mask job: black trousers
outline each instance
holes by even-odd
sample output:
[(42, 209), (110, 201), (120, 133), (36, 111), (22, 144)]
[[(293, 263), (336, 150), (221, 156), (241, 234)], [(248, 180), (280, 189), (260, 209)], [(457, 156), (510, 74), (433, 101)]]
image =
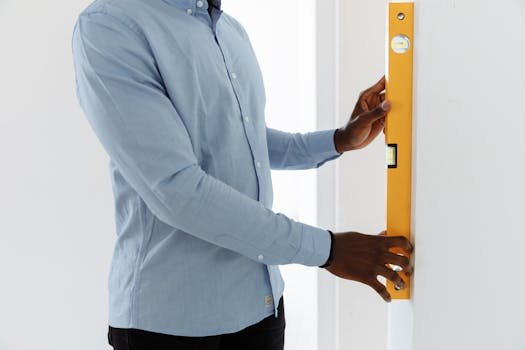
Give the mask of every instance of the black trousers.
[(271, 315), (258, 323), (250, 326), (240, 331), (235, 333), (203, 337), (189, 337), (168, 335), (135, 329), (125, 329), (109, 327), (108, 338), (109, 344), (116, 350), (284, 350), (285, 323), (284, 304), (283, 298), (281, 298), (278, 307), (278, 319)]

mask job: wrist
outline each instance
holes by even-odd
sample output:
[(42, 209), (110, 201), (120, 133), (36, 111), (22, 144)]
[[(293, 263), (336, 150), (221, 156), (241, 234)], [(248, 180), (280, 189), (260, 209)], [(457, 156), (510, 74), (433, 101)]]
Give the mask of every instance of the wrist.
[(341, 154), (351, 150), (349, 146), (347, 141), (349, 138), (347, 135), (346, 129), (343, 126), (342, 128), (336, 129), (336, 130), (334, 134), (334, 143), (336, 151)]
[(340, 128), (338, 129), (336, 129), (334, 133), (334, 145), (337, 152), (341, 154), (345, 152), (344, 151), (342, 145), (342, 139), (341, 135), (342, 133), (342, 129)]
[(323, 265), (319, 266), (320, 268), (324, 268), (329, 267), (332, 262), (334, 253), (334, 235), (332, 231), (328, 230), (327, 230), (330, 235), (331, 244), (330, 245), (329, 255), (326, 261)]

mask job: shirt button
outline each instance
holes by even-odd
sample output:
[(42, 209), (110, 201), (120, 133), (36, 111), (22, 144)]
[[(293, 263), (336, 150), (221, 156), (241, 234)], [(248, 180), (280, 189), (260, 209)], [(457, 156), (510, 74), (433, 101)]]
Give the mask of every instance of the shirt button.
[(264, 256), (262, 255), (258, 255), (258, 260), (260, 260), (260, 261), (264, 259)]
[(244, 120), (247, 122), (251, 121), (250, 120), (250, 118), (248, 117), (244, 117)]
[(200, 0), (196, 2), (196, 6), (200, 8), (203, 7), (204, 4), (203, 1)]
[(192, 10), (191, 8), (190, 8), (186, 10), (187, 14), (190, 15), (191, 15), (193, 11)]
[(260, 162), (256, 162), (256, 165), (259, 169), (261, 167), (261, 163)]
[(231, 75), (233, 79), (236, 79), (237, 78), (237, 74), (236, 73), (232, 73)]

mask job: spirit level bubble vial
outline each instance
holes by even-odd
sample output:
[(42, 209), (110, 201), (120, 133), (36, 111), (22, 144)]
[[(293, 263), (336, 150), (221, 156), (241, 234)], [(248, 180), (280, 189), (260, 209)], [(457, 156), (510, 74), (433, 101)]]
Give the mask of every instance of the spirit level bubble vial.
[[(386, 125), (387, 160), (387, 235), (392, 236), (403, 235), (410, 239), (411, 217), (412, 131), (413, 77), (414, 19), (414, 3), (410, 2), (389, 3), (388, 21), (386, 98), (392, 102), (392, 109), (387, 118)], [(393, 299), (410, 299), (410, 279), (401, 273), (401, 276), (407, 284), (407, 288), (403, 290), (397, 290), (392, 282), (387, 281), (387, 288)]]

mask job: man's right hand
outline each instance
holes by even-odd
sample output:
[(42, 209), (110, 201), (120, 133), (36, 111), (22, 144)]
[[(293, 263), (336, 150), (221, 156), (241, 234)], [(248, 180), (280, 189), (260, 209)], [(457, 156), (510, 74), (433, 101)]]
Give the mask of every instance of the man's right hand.
[[(404, 237), (388, 237), (383, 234), (377, 235), (367, 235), (355, 232), (348, 232), (344, 233), (334, 233), (333, 250), (333, 256), (330, 264), (326, 269), (333, 274), (344, 279), (357, 281), (368, 285), (374, 289), (385, 301), (390, 302), (392, 298), (384, 285), (378, 281), (377, 277), (382, 276), (393, 282), (397, 287), (402, 289), (406, 287), (398, 273), (389, 268), (390, 264), (401, 267), (404, 273), (408, 275), (412, 274), (412, 268), (408, 256), (412, 252), (413, 248), (412, 244)], [(390, 251), (392, 248), (399, 249), (406, 252), (406, 256), (399, 255)]]

